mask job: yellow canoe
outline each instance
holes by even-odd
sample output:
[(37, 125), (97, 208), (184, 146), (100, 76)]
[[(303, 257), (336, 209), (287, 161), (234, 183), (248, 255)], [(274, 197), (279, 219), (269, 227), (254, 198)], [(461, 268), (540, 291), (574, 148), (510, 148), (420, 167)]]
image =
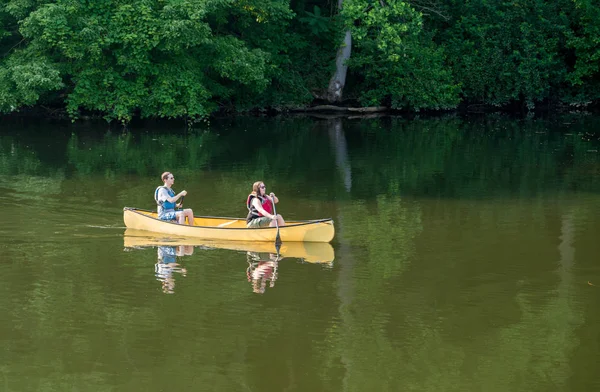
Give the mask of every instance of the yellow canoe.
[[(267, 253), (278, 254), (274, 242), (218, 241), (212, 241), (189, 237), (180, 237), (168, 236), (150, 232), (132, 229), (126, 229), (124, 235), (124, 248), (138, 248), (162, 246), (200, 246), (210, 248), (260, 253)], [(334, 261), (335, 256), (333, 247), (328, 243), (308, 242), (283, 242), (280, 247), (279, 252), (280, 257), (300, 258), (309, 263), (330, 263)]]
[[(222, 241), (275, 242), (277, 228), (246, 228), (246, 218), (202, 217), (194, 217), (195, 222), (194, 226), (185, 225), (159, 220), (156, 212), (134, 208), (124, 207), (124, 223), (127, 228), (142, 230), (177, 236), (190, 237), (208, 240)], [(286, 226), (279, 228), (281, 242), (329, 242), (333, 239), (335, 231), (332, 219), (322, 219), (320, 220), (294, 221), (286, 222)]]

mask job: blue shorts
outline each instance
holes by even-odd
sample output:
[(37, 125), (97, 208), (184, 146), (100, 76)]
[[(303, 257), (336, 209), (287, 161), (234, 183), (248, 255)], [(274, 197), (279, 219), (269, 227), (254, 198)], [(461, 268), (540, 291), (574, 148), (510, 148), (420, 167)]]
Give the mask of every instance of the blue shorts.
[(159, 216), (160, 221), (161, 220), (170, 221), (176, 220), (176, 212), (174, 211), (168, 211), (170, 212), (166, 212)]

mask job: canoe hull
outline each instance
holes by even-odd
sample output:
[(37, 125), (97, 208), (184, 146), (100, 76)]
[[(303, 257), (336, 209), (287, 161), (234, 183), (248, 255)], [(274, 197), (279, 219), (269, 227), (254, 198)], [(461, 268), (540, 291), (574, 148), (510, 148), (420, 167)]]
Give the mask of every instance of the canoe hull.
[[(127, 228), (154, 232), (177, 236), (190, 237), (218, 241), (254, 241), (275, 242), (277, 228), (246, 228), (244, 218), (195, 217), (195, 226), (182, 225), (157, 219), (155, 212), (127, 207), (124, 207), (124, 223)], [(280, 228), (280, 237), (282, 242), (330, 242), (333, 238), (335, 233), (333, 220), (328, 219), (308, 221), (295, 221), (287, 222), (285, 226)]]

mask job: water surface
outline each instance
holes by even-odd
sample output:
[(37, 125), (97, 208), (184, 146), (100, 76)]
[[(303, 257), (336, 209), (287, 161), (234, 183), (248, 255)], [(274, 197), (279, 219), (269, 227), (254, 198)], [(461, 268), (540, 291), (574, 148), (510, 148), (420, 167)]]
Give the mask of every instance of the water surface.
[[(0, 203), (3, 208), (0, 230), (0, 307), (4, 315), (0, 324), (0, 384), (3, 391), (164, 391), (168, 390), (271, 391), (590, 391), (600, 389), (597, 373), (600, 272), (598, 264), (600, 217), (600, 166), (598, 118), (586, 116), (518, 120), (491, 116), (483, 118), (377, 119), (238, 118), (213, 121), (209, 129), (148, 125), (127, 131), (102, 125), (68, 125), (52, 123), (5, 122), (0, 131)], [(175, 189), (189, 191), (184, 203), (198, 215), (245, 216), (244, 202), (253, 181), (261, 180), (282, 199), (277, 211), (289, 219), (334, 218), (337, 235), (328, 250), (301, 250), (281, 258), (274, 249), (235, 249), (213, 246), (128, 242), (122, 220), (123, 206), (154, 209), (152, 193), (165, 169), (175, 173)]]

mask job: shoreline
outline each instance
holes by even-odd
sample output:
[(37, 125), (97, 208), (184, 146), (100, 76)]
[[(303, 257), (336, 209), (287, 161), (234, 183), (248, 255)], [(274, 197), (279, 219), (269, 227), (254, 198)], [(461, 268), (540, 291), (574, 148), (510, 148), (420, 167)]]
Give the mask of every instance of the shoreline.
[(122, 123), (116, 120), (107, 121), (103, 114), (84, 113), (75, 119), (68, 116), (66, 110), (59, 108), (53, 109), (41, 106), (32, 107), (16, 112), (0, 115), (1, 120), (25, 119), (55, 121), (67, 121), (74, 124), (81, 123), (102, 121), (109, 125), (118, 124), (126, 127), (142, 122), (184, 122), (190, 126), (215, 119), (231, 118), (248, 116), (253, 117), (310, 117), (324, 119), (346, 118), (351, 119), (363, 119), (385, 117), (399, 117), (410, 119), (417, 117), (463, 116), (499, 114), (518, 117), (544, 117), (548, 115), (576, 114), (589, 115), (600, 114), (600, 108), (596, 105), (589, 105), (585, 107), (570, 105), (539, 106), (532, 110), (513, 106), (498, 107), (484, 104), (464, 104), (455, 109), (441, 110), (425, 110), (415, 111), (394, 109), (384, 106), (361, 107), (325, 104), (280, 108), (258, 108), (250, 110), (239, 111), (220, 109), (212, 113), (208, 117), (199, 119), (147, 117), (143, 118), (138, 115), (133, 116), (132, 120), (126, 123)]

